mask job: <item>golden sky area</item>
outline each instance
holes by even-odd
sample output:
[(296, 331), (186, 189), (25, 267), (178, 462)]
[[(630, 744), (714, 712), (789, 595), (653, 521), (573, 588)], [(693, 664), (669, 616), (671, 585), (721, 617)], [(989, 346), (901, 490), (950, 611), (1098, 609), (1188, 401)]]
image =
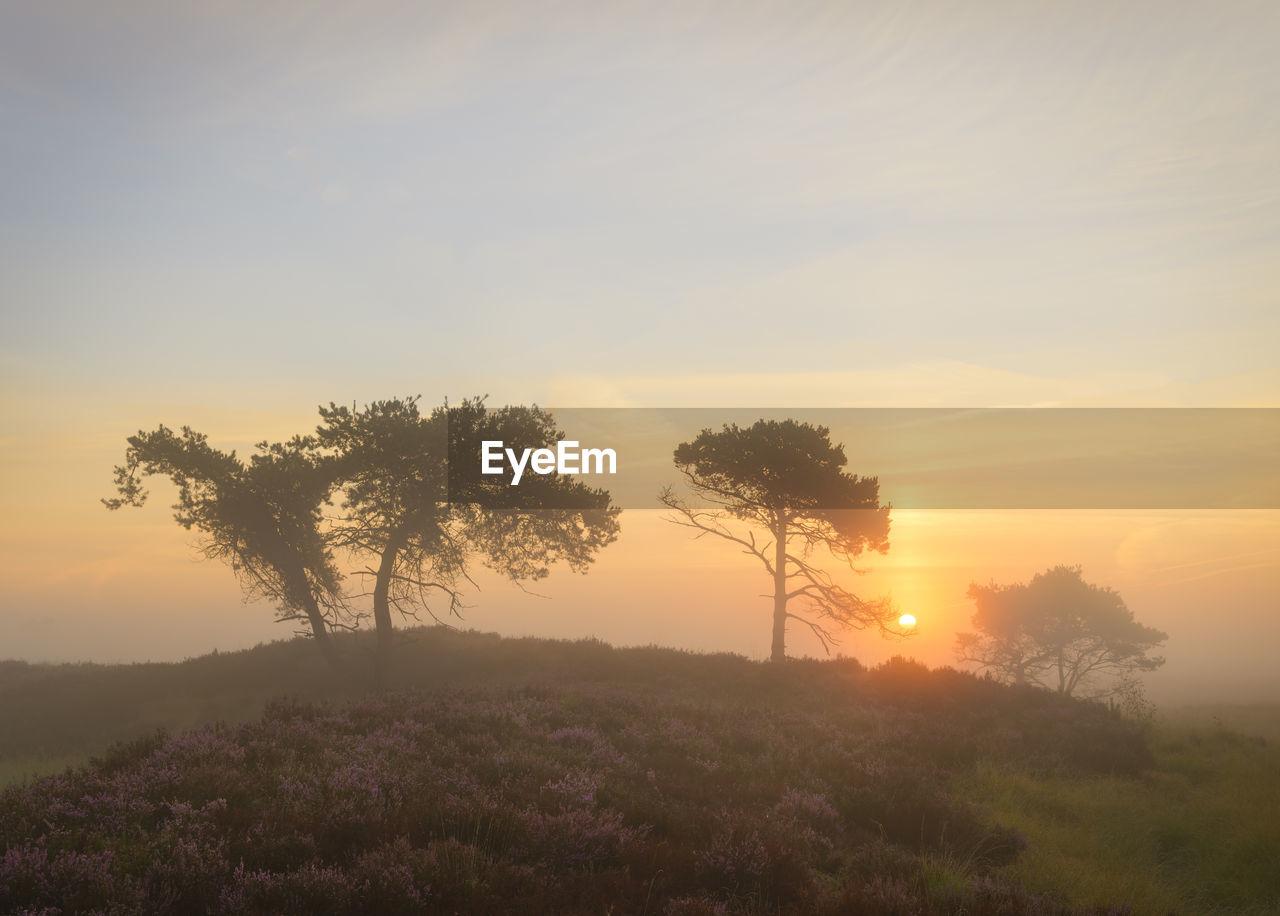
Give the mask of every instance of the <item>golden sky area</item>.
[[(1088, 580), (1118, 589), (1139, 620), (1169, 632), (1166, 668), (1149, 678), (1155, 696), (1270, 696), (1279, 693), (1271, 651), (1280, 639), (1280, 510), (895, 510), (888, 554), (870, 554), (844, 581), (862, 595), (887, 595), (919, 621), (910, 639), (888, 641), (871, 632), (849, 632), (837, 650), (871, 663), (900, 652), (937, 665), (951, 663), (955, 632), (966, 629), (972, 608), (965, 594), (970, 582), (1020, 582), (1055, 564), (1080, 564)], [(8, 583), (5, 656), (49, 660), (168, 660), (285, 637), (290, 625), (272, 623), (270, 606), (245, 603), (229, 568), (198, 557), (197, 536), (174, 525), (167, 506), (173, 490), (160, 479), (146, 508), (109, 513), (97, 501), (110, 491), (110, 468), (123, 454), (128, 410), (175, 414), (213, 431), (215, 444), (247, 450), (258, 436), (280, 437), (311, 422), (305, 413), (286, 419), (278, 412), (141, 405), (114, 413), (73, 415), (74, 427), (48, 422), (52, 412), (32, 412), (21, 435), (6, 437), (0, 455), (9, 481), (23, 481), (3, 492), (5, 525), (0, 535), (0, 572)], [(513, 635), (598, 638), (618, 644), (657, 644), (767, 658), (771, 584), (755, 562), (720, 541), (693, 541), (658, 510), (627, 509), (622, 516), (622, 533), (584, 577), (558, 569), (528, 595), (491, 574), (483, 574), (461, 625)], [(792, 626), (789, 637), (792, 653), (822, 655), (821, 647), (802, 627)]]

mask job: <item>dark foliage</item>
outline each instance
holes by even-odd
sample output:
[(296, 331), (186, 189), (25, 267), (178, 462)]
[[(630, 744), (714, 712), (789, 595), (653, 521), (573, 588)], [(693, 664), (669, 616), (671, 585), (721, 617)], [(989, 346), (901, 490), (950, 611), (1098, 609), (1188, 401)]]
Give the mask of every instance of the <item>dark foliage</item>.
[(897, 617), (889, 600), (864, 600), (841, 585), (825, 566), (826, 558), (849, 568), (864, 551), (887, 552), (891, 507), (880, 505), (878, 479), (849, 473), (843, 445), (831, 442), (829, 428), (791, 420), (760, 420), (745, 429), (732, 423), (718, 432), (706, 428), (691, 442), (682, 443), (674, 450), (674, 464), (689, 492), (686, 496), (667, 486), (658, 499), (674, 513), (668, 520), (697, 532), (695, 537), (713, 536), (726, 540), (761, 563), (773, 581), (774, 610), (771, 658), (783, 662), (788, 620), (807, 626), (827, 651), (839, 642), (839, 630), (875, 626), (883, 633), (895, 632), (891, 623)]
[(957, 634), (957, 658), (1010, 683), (1036, 684), (1064, 694), (1100, 698), (1135, 689), (1134, 675), (1159, 668), (1165, 659), (1148, 654), (1168, 639), (1164, 632), (1138, 623), (1117, 592), (1085, 582), (1080, 567), (1058, 566), (1036, 575), (1028, 584), (970, 586), (969, 593), (977, 608), (971, 620), (977, 632)]

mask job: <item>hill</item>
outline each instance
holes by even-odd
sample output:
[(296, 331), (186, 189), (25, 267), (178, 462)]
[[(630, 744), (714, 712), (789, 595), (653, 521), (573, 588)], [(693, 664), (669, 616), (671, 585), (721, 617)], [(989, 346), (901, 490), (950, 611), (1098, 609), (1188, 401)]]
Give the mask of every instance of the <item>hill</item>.
[[(6, 663), (0, 688), (5, 753), (74, 752), (114, 734), (209, 719), (178, 734), (151, 733), (119, 745), (84, 767), (7, 790), (0, 798), (0, 903), (5, 911), (266, 912), (745, 912), (1058, 913), (1172, 901), (1188, 911), (1264, 909), (1280, 897), (1264, 871), (1199, 876), (1200, 890), (1181, 888), (1173, 874), (1149, 888), (1125, 888), (1123, 877), (1148, 854), (1196, 854), (1198, 838), (1172, 835), (1123, 864), (1078, 831), (1073, 805), (1092, 818), (1122, 811), (1139, 831), (1150, 811), (1124, 808), (1154, 791), (1170, 796), (1143, 731), (1104, 708), (897, 660), (870, 671), (849, 660), (767, 665), (732, 656), (499, 637), (432, 629), (412, 632), (401, 651), (393, 689), (377, 693), (333, 679), (303, 641), (168, 665), (40, 667)], [(1111, 863), (1074, 881), (1054, 823), (1071, 828), (1082, 858)], [(1274, 765), (1269, 749), (1244, 742), (1231, 757)], [(1262, 834), (1240, 838), (1265, 854), (1276, 847)], [(353, 637), (349, 652), (368, 649)]]

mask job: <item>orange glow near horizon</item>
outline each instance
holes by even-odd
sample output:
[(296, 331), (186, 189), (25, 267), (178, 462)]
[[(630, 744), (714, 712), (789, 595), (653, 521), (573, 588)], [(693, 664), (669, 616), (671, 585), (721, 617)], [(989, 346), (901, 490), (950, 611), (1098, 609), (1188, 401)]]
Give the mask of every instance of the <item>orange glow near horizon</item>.
[[(889, 597), (902, 612), (903, 636), (885, 640), (871, 631), (844, 632), (837, 650), (871, 665), (897, 653), (935, 665), (954, 664), (954, 634), (968, 629), (972, 607), (966, 595), (970, 582), (1018, 582), (1058, 563), (1082, 565), (1087, 581), (1116, 588), (1140, 621), (1169, 631), (1168, 663), (1152, 680), (1240, 678), (1266, 685), (1273, 669), (1267, 648), (1280, 639), (1273, 597), (1280, 592), (1280, 511), (1159, 512), (895, 510), (888, 554), (868, 554), (839, 580), (860, 596)], [(0, 565), (12, 585), (7, 655), (35, 660), (166, 660), (237, 648), (291, 635), (290, 627), (274, 623), (269, 605), (244, 604), (230, 569), (198, 558), (193, 535), (174, 525), (159, 491), (153, 505), (112, 514), (87, 500), (52, 524), (35, 526), (21, 538), (7, 533)], [(729, 651), (760, 659), (769, 657), (769, 576), (749, 558), (712, 539), (695, 540), (665, 520), (661, 511), (628, 510), (622, 515), (622, 533), (583, 577), (558, 568), (529, 595), (483, 568), (460, 626), (514, 636), (595, 637), (619, 646), (656, 644), (705, 651)], [(788, 654), (825, 657), (821, 647), (802, 626), (788, 630)], [(907, 621), (929, 608), (930, 626), (922, 629)], [(1222, 628), (1218, 609), (1232, 607), (1233, 626)]]
[[(841, 583), (860, 596), (889, 598), (900, 613), (929, 621), (888, 640), (871, 631), (846, 631), (834, 650), (872, 664), (895, 654), (911, 655), (931, 665), (954, 664), (954, 634), (968, 629), (972, 607), (966, 593), (971, 582), (1019, 583), (1056, 564), (1082, 565), (1087, 581), (1117, 589), (1139, 620), (1168, 632), (1167, 663), (1149, 681), (1242, 684), (1256, 694), (1280, 695), (1269, 648), (1280, 643), (1280, 511), (894, 510), (888, 553), (859, 557), (857, 572), (833, 569)], [(0, 460), (10, 484), (0, 495), (0, 571), (6, 583), (4, 656), (51, 661), (173, 660), (289, 636), (291, 627), (274, 623), (272, 608), (261, 603), (245, 604), (231, 570), (199, 558), (196, 534), (180, 529), (171, 518), (172, 489), (157, 479), (146, 508), (108, 513), (98, 501), (111, 490), (111, 467), (121, 460), (134, 409), (95, 414), (81, 410), (63, 418), (79, 427), (74, 434), (32, 413), (0, 444)], [(529, 595), (481, 567), (461, 626), (516, 636), (595, 637), (617, 645), (657, 644), (703, 651), (729, 651), (760, 659), (769, 657), (770, 582), (755, 560), (714, 539), (695, 540), (656, 510), (625, 510), (621, 533), (583, 577), (558, 568)], [(188, 419), (222, 447), (237, 447), (241, 439), (274, 438), (307, 425), (311, 412), (203, 413), (192, 408)], [(823, 649), (804, 627), (788, 630), (788, 654), (824, 657)], [(1231, 608), (1231, 626), (1222, 626), (1223, 608)]]

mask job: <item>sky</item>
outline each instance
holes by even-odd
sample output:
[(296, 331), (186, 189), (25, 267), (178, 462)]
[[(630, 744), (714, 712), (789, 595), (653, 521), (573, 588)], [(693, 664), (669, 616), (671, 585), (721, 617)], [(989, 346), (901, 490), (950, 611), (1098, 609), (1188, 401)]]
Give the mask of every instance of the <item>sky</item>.
[[(1268, 2), (590, 3), (586, 2), (6, 3), (0, 10), (0, 572), (11, 585), (0, 599), (1, 656), (59, 659), (172, 658), (282, 635), (261, 606), (243, 607), (230, 573), (199, 561), (159, 504), (128, 518), (100, 510), (128, 434), (163, 423), (193, 425), (227, 448), (310, 428), (316, 405), (421, 393), (428, 404), (488, 392), (491, 402), (578, 406), (1280, 406), (1280, 117), (1280, 7)], [(1057, 562), (1087, 562), (1086, 578), (1128, 588), (1139, 619), (1171, 631), (1167, 669), (1210, 681), (1243, 652), (1238, 678), (1280, 694), (1280, 675), (1267, 680), (1280, 585), (1275, 513), (1224, 517), (1078, 518), (1036, 552), (1027, 533), (1061, 528), (1026, 516), (899, 518), (880, 584), (900, 594), (929, 587), (946, 616), (907, 649), (945, 662), (970, 580), (1023, 579)], [(480, 628), (755, 652), (766, 624), (738, 608), (759, 593), (736, 557), (684, 553), (669, 590), (644, 594), (671, 613), (598, 609), (673, 554), (659, 519), (633, 511), (608, 559), (587, 577), (553, 576), (541, 603), (495, 586), (479, 595), (467, 621)], [(1213, 574), (1170, 595), (1157, 569), (1200, 562)], [(1134, 573), (1134, 542), (1166, 551)], [(858, 635), (858, 653), (884, 650)]]

